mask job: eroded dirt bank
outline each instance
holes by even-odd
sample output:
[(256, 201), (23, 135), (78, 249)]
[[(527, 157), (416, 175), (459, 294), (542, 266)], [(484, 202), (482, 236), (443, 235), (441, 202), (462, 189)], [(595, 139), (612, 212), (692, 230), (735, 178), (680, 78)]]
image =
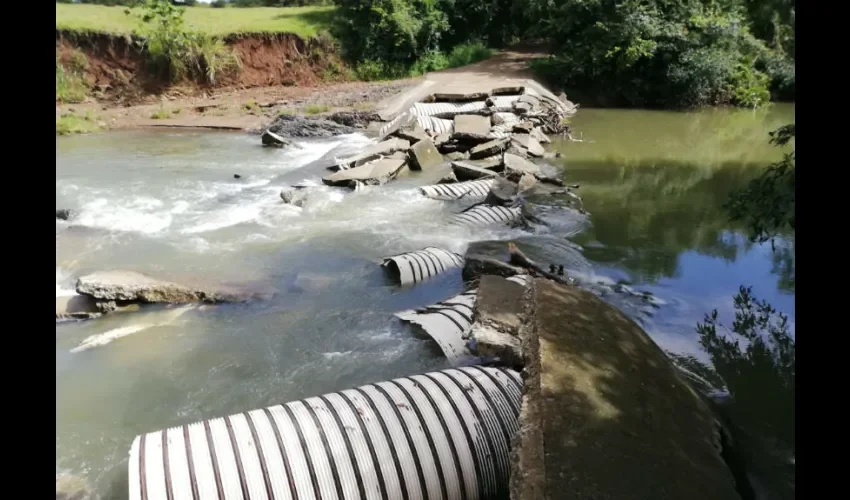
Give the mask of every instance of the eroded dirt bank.
[(69, 113), (92, 117), (101, 128), (130, 128), (146, 126), (179, 126), (253, 130), (283, 112), (315, 114), (342, 109), (368, 110), (375, 103), (401, 91), (415, 83), (411, 80), (375, 83), (346, 81), (344, 67), (330, 41), (320, 38), (303, 39), (293, 34), (247, 34), (225, 38), (241, 60), (241, 69), (236, 73), (224, 77), (215, 85), (204, 85), (186, 81), (174, 83), (164, 81), (149, 70), (142, 50), (134, 38), (95, 33), (77, 34), (56, 30), (56, 57), (65, 68), (81, 68), (89, 92), (83, 103), (57, 105), (57, 116)]

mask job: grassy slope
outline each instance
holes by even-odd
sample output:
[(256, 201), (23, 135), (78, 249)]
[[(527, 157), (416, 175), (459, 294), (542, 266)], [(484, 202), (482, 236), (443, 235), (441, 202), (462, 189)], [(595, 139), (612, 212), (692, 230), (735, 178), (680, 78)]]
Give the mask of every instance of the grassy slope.
[[(333, 7), (250, 8), (225, 8), (194, 7), (186, 9), (185, 18), (188, 27), (214, 35), (223, 35), (242, 32), (284, 32), (293, 33), (303, 37), (309, 37), (328, 27), (333, 13)], [(124, 13), (125, 7), (119, 6), (114, 7), (89, 4), (66, 4), (56, 3), (56, 28), (77, 31), (90, 31), (119, 34), (128, 34), (138, 26), (138, 21)]]

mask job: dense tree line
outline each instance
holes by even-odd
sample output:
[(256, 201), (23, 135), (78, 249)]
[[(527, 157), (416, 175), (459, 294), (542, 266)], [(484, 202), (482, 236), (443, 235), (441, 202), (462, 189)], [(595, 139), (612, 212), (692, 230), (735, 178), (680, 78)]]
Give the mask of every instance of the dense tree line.
[(788, 0), (523, 0), (334, 0), (340, 11), (334, 32), (351, 60), (373, 59), (395, 64), (411, 64), (434, 51), (448, 52), (454, 45), (477, 40), (495, 48), (520, 41), (541, 41), (549, 44), (553, 57), (538, 62), (536, 68), (552, 81), (599, 103), (622, 106), (675, 107), (726, 104), (758, 107), (774, 97), (793, 98), (795, 82), (794, 56), (795, 28), (794, 1)]
[[(331, 5), (333, 0), (213, 0), (210, 4), (215, 7), (223, 7), (228, 4), (238, 7), (287, 7), (317, 5)], [(132, 6), (141, 2), (138, 0), (56, 0), (57, 3), (72, 3), (95, 4), (111, 6)], [(198, 0), (172, 0), (172, 4), (184, 6), (193, 6), (199, 4)]]

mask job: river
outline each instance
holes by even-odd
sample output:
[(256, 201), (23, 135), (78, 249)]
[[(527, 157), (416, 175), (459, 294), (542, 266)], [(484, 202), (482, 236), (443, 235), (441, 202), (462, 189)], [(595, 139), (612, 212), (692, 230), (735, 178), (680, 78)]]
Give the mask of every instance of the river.
[[(126, 463), (130, 442), (140, 433), (414, 373), (447, 367), (437, 348), (392, 319), (392, 312), (440, 301), (462, 290), (459, 273), (450, 273), (413, 288), (399, 289), (386, 283), (376, 263), (384, 256), (432, 245), (462, 253), (471, 241), (525, 238), (516, 229), (449, 230), (443, 222), (452, 206), (419, 196), (415, 187), (426, 182), (417, 177), (402, 178), (384, 187), (348, 194), (326, 187), (317, 188), (303, 209), (284, 205), (278, 195), (283, 185), (318, 179), (317, 159), (352, 152), (367, 139), (356, 135), (302, 142), (299, 150), (262, 149), (255, 135), (160, 130), (113, 132), (56, 139), (56, 207), (79, 210), (71, 222), (57, 221), (56, 294), (69, 294), (77, 276), (99, 269), (119, 268), (135, 270), (176, 281), (201, 278), (213, 282), (242, 284), (276, 292), (272, 300), (241, 305), (147, 309), (139, 313), (111, 315), (94, 321), (58, 323), (56, 331), (56, 467), (85, 477), (104, 498), (126, 499)], [(552, 215), (553, 229), (528, 244), (544, 242), (572, 273), (589, 283), (625, 283), (635, 290), (650, 292), (660, 305), (648, 308), (614, 295), (608, 298), (640, 322), (664, 350), (710, 368), (713, 358), (701, 348), (695, 326), (712, 308), (729, 317), (738, 285), (753, 286), (754, 293), (794, 319), (793, 276), (768, 245), (749, 245), (740, 228), (730, 222), (720, 206), (732, 190), (742, 186), (781, 152), (767, 144), (768, 131), (793, 120), (793, 106), (779, 104), (767, 111), (710, 110), (690, 113), (582, 109), (572, 123), (586, 142), (553, 144), (562, 153), (567, 182), (581, 184), (579, 191), (590, 214), (590, 227)]]

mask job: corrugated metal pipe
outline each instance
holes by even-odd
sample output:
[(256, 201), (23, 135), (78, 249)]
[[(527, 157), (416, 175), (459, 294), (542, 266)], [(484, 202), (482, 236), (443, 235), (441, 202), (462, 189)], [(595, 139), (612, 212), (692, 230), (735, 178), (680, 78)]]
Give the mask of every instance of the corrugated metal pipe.
[(508, 497), (510, 441), (517, 429), (521, 398), (521, 380), (518, 373), (507, 369), (473, 366), (415, 375), (321, 396), (141, 435), (132, 443), (129, 464), (129, 499), (134, 500), (231, 500), (336, 499), (483, 500)]

